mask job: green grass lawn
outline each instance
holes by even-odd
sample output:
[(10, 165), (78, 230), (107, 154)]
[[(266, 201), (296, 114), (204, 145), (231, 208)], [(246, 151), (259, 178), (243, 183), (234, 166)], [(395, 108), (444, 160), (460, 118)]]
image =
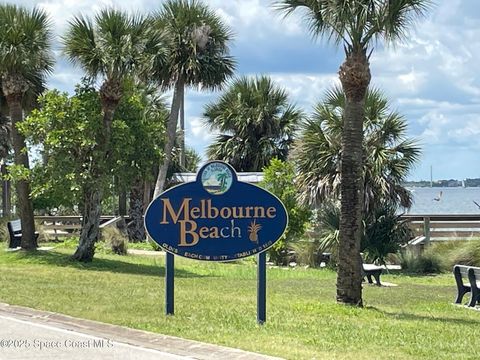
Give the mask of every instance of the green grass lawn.
[(414, 277), (403, 275), (386, 275), (381, 279), (399, 286), (387, 287), (364, 286), (365, 308), (360, 309), (336, 305), (335, 300), (335, 273), (329, 270), (272, 268), (268, 270), (267, 323), (263, 326), (256, 325), (256, 269), (252, 261), (226, 264), (204, 263), (176, 258), (176, 316), (164, 316), (164, 278), (163, 257), (133, 256), (123, 257), (99, 253), (91, 264), (78, 264), (69, 260), (72, 249), (60, 248), (53, 252), (40, 252), (33, 254), (0, 252), (0, 301), (120, 325), (294, 359), (480, 359), (480, 312), (452, 305), (456, 291), (453, 276), (449, 274), (431, 277)]

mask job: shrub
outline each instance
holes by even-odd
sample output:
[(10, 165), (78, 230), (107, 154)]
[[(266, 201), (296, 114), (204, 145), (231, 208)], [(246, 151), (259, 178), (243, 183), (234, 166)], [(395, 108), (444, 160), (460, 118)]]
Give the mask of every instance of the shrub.
[(110, 250), (114, 253), (118, 255), (127, 255), (128, 239), (120, 230), (113, 226), (110, 226), (102, 229), (102, 239)]
[(3, 217), (1, 218), (0, 219), (0, 242), (7, 242), (8, 244), (9, 238), (9, 234), (7, 226), (7, 222), (11, 220), (10, 218)]
[(162, 248), (153, 240), (148, 237), (147, 236), (147, 241), (150, 245), (153, 250), (156, 251), (162, 251)]
[(269, 259), (277, 265), (286, 265), (288, 262), (289, 244), (301, 238), (311, 217), (311, 212), (310, 208), (299, 203), (297, 199), (297, 189), (294, 182), (296, 177), (295, 171), (293, 163), (283, 161), (276, 159), (272, 159), (268, 167), (264, 168), (264, 179), (261, 184), (262, 187), (276, 195), (284, 204), (289, 216), (289, 223), (285, 233), (279, 241), (268, 250), (269, 255)]
[(449, 267), (453, 267), (453, 265), (458, 264), (469, 266), (480, 266), (480, 240), (472, 240), (463, 242), (456, 247), (451, 250), (448, 257), (449, 263)]
[(322, 255), (321, 246), (318, 241), (314, 241), (307, 239), (293, 243), (292, 243), (291, 247), (295, 254), (295, 258), (296, 262), (303, 265), (307, 265), (311, 267), (319, 267), (322, 261)]
[(439, 255), (431, 251), (427, 251), (420, 255), (416, 255), (408, 250), (401, 253), (400, 258), (402, 270), (409, 273), (420, 274), (430, 274), (441, 273), (445, 268), (445, 264), (442, 259)]
[[(389, 256), (398, 252), (400, 248), (400, 244), (405, 243), (412, 237), (412, 233), (407, 224), (397, 213), (397, 206), (387, 203), (373, 209), (364, 217), (364, 231), (362, 235), (361, 251), (364, 253), (367, 262), (378, 262), (384, 264)], [(339, 240), (340, 214), (340, 208), (338, 202), (327, 201), (319, 210), (317, 214), (316, 225), (316, 232), (319, 238), (319, 244), (322, 251), (326, 251), (336, 254)]]
[(365, 222), (365, 232), (362, 241), (362, 250), (366, 255), (367, 262), (378, 262), (385, 265), (388, 255), (397, 253), (400, 249), (400, 244), (406, 243), (413, 237), (413, 233), (409, 227), (407, 221), (401, 219), (401, 215), (397, 214), (397, 208), (394, 204), (385, 203), (379, 207), (372, 210), (367, 216)]

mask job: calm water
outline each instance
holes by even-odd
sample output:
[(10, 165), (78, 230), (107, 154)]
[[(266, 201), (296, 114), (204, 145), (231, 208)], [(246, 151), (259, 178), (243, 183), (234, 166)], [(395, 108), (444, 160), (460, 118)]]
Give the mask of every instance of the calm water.
[[(472, 202), (475, 201), (480, 204), (480, 188), (462, 188), (459, 187), (455, 188), (408, 188), (413, 192), (414, 203), (412, 208), (407, 212), (411, 214), (480, 214), (480, 209)], [(435, 202), (434, 198), (441, 199)], [(440, 198), (440, 192), (442, 192), (442, 196)]]

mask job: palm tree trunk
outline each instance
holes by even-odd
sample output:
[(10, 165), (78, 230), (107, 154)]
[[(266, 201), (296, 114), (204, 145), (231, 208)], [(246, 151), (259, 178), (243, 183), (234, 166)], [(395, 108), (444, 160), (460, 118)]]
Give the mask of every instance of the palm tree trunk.
[(183, 168), (184, 169), (186, 165), (185, 144), (185, 93), (182, 94), (180, 113), (180, 131), (181, 129), (180, 138), (180, 145), (179, 143), (180, 148), (179, 165), (183, 172)]
[(4, 180), (2, 180), (2, 216), (7, 218), (11, 216), (11, 197), (10, 180), (6, 180), (5, 178), (8, 174), (6, 166), (3, 162), (1, 168), (1, 174), (4, 178)]
[[(32, 250), (37, 248), (37, 241), (35, 235), (35, 229), (33, 208), (30, 196), (30, 184), (28, 179), (21, 179), (16, 181), (17, 199), (22, 228), (21, 248), (27, 250)], [(18, 132), (16, 125), (23, 120), (23, 113), (21, 104), (22, 96), (18, 94), (14, 94), (6, 96), (12, 123), (12, 143), (14, 151), (14, 161), (15, 165), (20, 166), (29, 170), (29, 160), (24, 136)]]
[(129, 205), (129, 210), (130, 222), (128, 228), (128, 234), (129, 240), (133, 242), (137, 242), (144, 241), (146, 237), (143, 219), (144, 199), (144, 182), (141, 177), (137, 177), (134, 182), (131, 188), (130, 194)]
[(0, 113), (0, 160), (1, 160), (5, 161), (8, 155), (10, 140), (9, 142), (10, 137), (7, 118)]
[(164, 189), (167, 173), (172, 157), (172, 151), (174, 146), (179, 112), (184, 92), (184, 83), (183, 79), (180, 75), (175, 85), (170, 114), (167, 126), (167, 137), (164, 149), (164, 158), (163, 162), (159, 167), (159, 171), (155, 187), (154, 198), (158, 197)]
[(339, 75), (346, 98), (342, 139), (341, 168), (341, 207), (338, 256), (337, 293), (337, 302), (351, 305), (362, 306), (362, 263), (360, 252), (364, 203), (363, 147), (363, 127), (365, 94), (371, 78), (368, 61), (364, 50), (349, 53), (340, 70)]

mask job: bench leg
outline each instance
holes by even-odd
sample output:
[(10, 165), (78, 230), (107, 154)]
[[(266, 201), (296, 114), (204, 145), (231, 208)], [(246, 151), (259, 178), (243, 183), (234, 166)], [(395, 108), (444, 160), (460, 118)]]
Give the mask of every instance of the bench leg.
[(380, 277), (380, 273), (378, 273), (374, 274), (374, 276), (376, 281), (376, 285), (378, 286), (381, 286)]
[(471, 297), (468, 306), (471, 307), (475, 307), (480, 297), (480, 292), (478, 289), (472, 288), (471, 291)]
[(458, 288), (457, 295), (457, 297), (455, 301), (455, 304), (461, 304), (464, 296), (468, 291), (469, 293), (469, 289), (468, 289), (464, 287), (462, 288)]
[(368, 282), (369, 284), (373, 284), (372, 275), (370, 274), (365, 275), (367, 276)]

